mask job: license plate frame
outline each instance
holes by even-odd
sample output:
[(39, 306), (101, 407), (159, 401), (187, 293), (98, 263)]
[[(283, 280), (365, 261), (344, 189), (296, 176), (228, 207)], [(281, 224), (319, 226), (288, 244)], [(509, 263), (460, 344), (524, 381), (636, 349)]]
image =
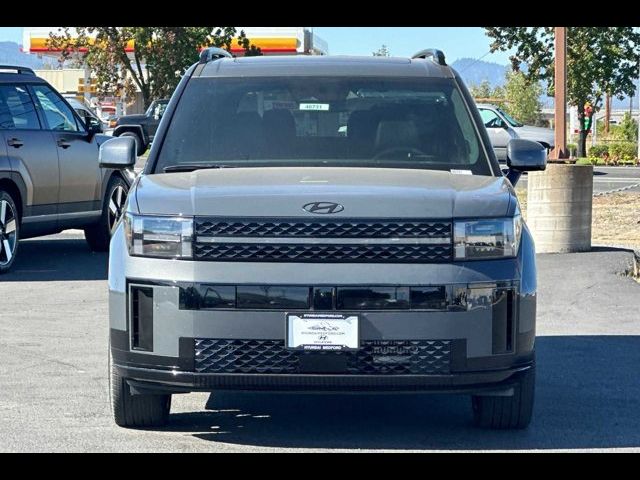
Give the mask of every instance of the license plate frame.
[(285, 317), (286, 330), (285, 335), (287, 349), (310, 351), (357, 351), (360, 347), (360, 315), (347, 313), (293, 312), (286, 312)]

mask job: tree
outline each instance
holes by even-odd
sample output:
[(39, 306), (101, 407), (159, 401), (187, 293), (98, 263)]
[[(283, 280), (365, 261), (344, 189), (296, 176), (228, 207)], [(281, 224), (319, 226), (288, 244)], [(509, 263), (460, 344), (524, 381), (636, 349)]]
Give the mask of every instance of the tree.
[[(75, 27), (76, 35), (72, 35), (71, 29), (59, 28), (57, 33), (51, 33), (48, 42), (48, 48), (61, 50), (60, 62), (71, 60), (85, 62), (95, 75), (98, 91), (102, 94), (112, 94), (123, 89), (129, 98), (137, 87), (142, 93), (145, 109), (155, 99), (170, 96), (187, 68), (198, 60), (200, 49), (204, 46), (217, 46), (230, 51), (234, 42), (244, 49), (245, 55), (261, 55), (260, 49), (250, 44), (242, 30), (238, 36), (235, 27)], [(133, 43), (133, 52), (130, 57), (125, 49)]]
[[(567, 27), (567, 97), (570, 104), (577, 107), (580, 128), (577, 156), (586, 156), (586, 139), (596, 111), (600, 109), (605, 92), (620, 99), (627, 95), (633, 95), (635, 91), (633, 79), (637, 71), (637, 60), (640, 53), (640, 34), (635, 31), (633, 27)], [(515, 54), (511, 56), (513, 70), (518, 71), (521, 63), (525, 63), (528, 67), (526, 77), (531, 80), (547, 80), (549, 87), (549, 94), (553, 96), (554, 67), (554, 53), (553, 49), (554, 27), (485, 27), (487, 35), (492, 38), (491, 51), (515, 49)], [(586, 104), (592, 105), (592, 109), (585, 109)]]
[(512, 116), (523, 123), (528, 124), (535, 124), (539, 118), (542, 106), (540, 100), (542, 89), (539, 82), (530, 80), (520, 71), (512, 71), (506, 73), (506, 80), (504, 90), (505, 105), (504, 109)]
[(477, 85), (471, 85), (469, 89), (473, 98), (479, 101), (490, 101), (499, 107), (503, 109), (505, 105), (504, 101), (505, 95), (504, 89), (500, 86), (492, 87), (490, 82), (486, 79)]
[(377, 51), (373, 52), (372, 51), (373, 56), (381, 56), (388, 57), (390, 56), (390, 52), (388, 48), (384, 43)]
[(634, 143), (638, 141), (638, 125), (635, 119), (634, 120), (629, 112), (625, 112), (622, 120), (619, 127), (618, 132), (618, 137), (622, 140), (629, 142), (634, 142)]

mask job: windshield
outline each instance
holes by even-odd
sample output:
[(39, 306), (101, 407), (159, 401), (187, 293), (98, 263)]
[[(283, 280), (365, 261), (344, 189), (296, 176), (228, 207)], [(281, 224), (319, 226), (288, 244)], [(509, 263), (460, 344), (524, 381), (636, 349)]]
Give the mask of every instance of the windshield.
[(511, 126), (516, 127), (521, 127), (524, 125), (523, 124), (519, 122), (502, 110), (498, 108), (498, 110)]
[(261, 166), (350, 166), (455, 170), (459, 173), (490, 175), (491, 171), (468, 111), (454, 82), (446, 79), (353, 77), (256, 77), (252, 78), (193, 78), (181, 98), (164, 140), (153, 171), (160, 173), (166, 168), (184, 164), (222, 164), (226, 167)]

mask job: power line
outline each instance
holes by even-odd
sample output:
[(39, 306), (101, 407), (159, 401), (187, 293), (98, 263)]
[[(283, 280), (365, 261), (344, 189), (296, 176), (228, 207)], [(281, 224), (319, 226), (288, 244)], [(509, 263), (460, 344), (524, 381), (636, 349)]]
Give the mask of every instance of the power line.
[(458, 71), (460, 73), (465, 70), (469, 68), (473, 65), (481, 60), (492, 52), (490, 49), (489, 51), (463, 68)]

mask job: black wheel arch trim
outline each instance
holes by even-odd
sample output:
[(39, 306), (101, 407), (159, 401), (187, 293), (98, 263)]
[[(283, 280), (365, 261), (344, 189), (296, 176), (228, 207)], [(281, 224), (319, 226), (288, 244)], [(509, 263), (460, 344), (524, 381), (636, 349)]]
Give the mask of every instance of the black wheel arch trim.
[[(29, 214), (29, 205), (28, 201), (29, 197), (29, 189), (21, 174), (16, 172), (4, 172), (0, 171), (0, 182), (5, 181), (10, 182), (18, 191), (20, 198), (14, 200), (19, 211), (21, 218)], [(33, 185), (30, 182), (29, 185)]]
[(137, 134), (140, 138), (144, 145), (146, 145), (149, 143), (144, 130), (141, 125), (133, 124), (125, 124), (123, 125), (119, 125), (114, 129), (113, 134), (114, 137), (117, 137), (127, 132), (133, 132)]

